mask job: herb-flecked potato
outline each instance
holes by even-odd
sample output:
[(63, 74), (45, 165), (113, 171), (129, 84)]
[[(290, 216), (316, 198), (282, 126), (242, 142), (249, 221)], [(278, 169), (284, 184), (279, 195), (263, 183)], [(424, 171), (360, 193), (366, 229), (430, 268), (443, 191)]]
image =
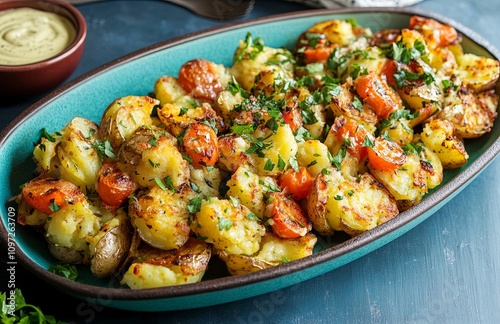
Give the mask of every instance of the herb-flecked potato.
[(99, 219), (92, 211), (87, 201), (80, 201), (75, 203), (66, 205), (66, 206), (52, 213), (45, 224), (46, 238), (51, 244), (55, 245), (56, 249), (51, 249), (51, 251), (56, 258), (67, 262), (65, 253), (56, 253), (62, 251), (56, 247), (61, 247), (73, 250), (82, 255), (82, 262), (87, 263), (90, 259), (90, 253), (88, 240), (93, 237), (99, 232), (100, 226)]
[(419, 142), (417, 136), (407, 155), (404, 164), (398, 169), (391, 171), (378, 170), (372, 167), (369, 169), (372, 174), (391, 194), (397, 200), (399, 209), (405, 210), (419, 203), (427, 192), (441, 183), (443, 176), (443, 167), (439, 158), (436, 154)]
[(68, 180), (76, 185), (85, 193), (89, 190), (93, 189), (97, 173), (101, 166), (101, 161), (97, 150), (95, 146), (99, 129), (97, 125), (93, 122), (84, 118), (76, 117), (61, 131), (62, 136), (56, 150), (59, 163), (59, 170), (62, 179)]
[(159, 104), (159, 101), (147, 96), (126, 96), (115, 100), (108, 106), (103, 115), (100, 122), (100, 137), (103, 139), (108, 139), (114, 149), (118, 149), (124, 141), (128, 139), (136, 130), (143, 126), (152, 125), (151, 114), (154, 107)]
[(118, 168), (129, 173), (133, 180), (143, 187), (151, 187), (155, 186), (158, 179), (171, 182), (174, 187), (178, 188), (182, 185), (188, 183), (189, 177), (189, 170), (187, 162), (177, 148), (177, 141), (172, 135), (161, 129), (149, 128), (142, 128), (135, 133), (123, 144), (118, 153)]
[(258, 251), (260, 244), (261, 238), (265, 233), (265, 228), (257, 217), (253, 216), (251, 211), (245, 206), (234, 200), (221, 199), (215, 198), (210, 198), (201, 203), (200, 209), (195, 215), (191, 224), (191, 228), (198, 238), (203, 239), (205, 242), (210, 243), (218, 250), (225, 251), (232, 254), (236, 254), (251, 255)]
[(395, 217), (399, 214), (396, 202), (386, 189), (382, 187), (376, 179), (368, 173), (362, 174), (358, 180), (353, 181), (345, 179), (341, 172), (332, 167), (316, 177), (314, 185), (307, 199), (307, 206), (308, 214), (316, 231), (322, 235), (332, 235), (336, 231), (343, 231), (352, 236), (358, 235), (379, 225)]
[(150, 189), (140, 193), (130, 199), (128, 210), (129, 215), (133, 224), (142, 240), (154, 247), (165, 250), (178, 249), (188, 240), (190, 232), (188, 220), (189, 216), (187, 195), (189, 194), (189, 189), (185, 188), (178, 192), (167, 188), (162, 189), (158, 186), (155, 186)]
[(424, 127), (420, 137), (425, 146), (437, 154), (442, 164), (444, 169), (451, 169), (463, 166), (467, 161), (469, 157), (466, 151), (462, 140), (455, 135), (455, 130), (452, 123), (446, 120), (438, 119), (433, 119), (424, 125)]

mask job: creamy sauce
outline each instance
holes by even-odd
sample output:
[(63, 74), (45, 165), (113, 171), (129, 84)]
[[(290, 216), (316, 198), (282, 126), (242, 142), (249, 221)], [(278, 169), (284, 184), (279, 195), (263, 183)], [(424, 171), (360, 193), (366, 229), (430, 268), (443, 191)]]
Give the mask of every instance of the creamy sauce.
[(73, 41), (76, 35), (76, 30), (72, 23), (66, 18), (57, 14), (29, 8), (19, 8), (2, 11), (0, 13), (0, 65), (22, 65), (42, 61), (58, 54), (66, 49)]

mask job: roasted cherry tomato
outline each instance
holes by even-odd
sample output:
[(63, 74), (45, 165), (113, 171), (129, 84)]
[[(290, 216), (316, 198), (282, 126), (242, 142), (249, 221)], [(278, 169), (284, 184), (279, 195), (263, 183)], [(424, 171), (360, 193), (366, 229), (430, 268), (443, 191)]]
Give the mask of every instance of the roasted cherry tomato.
[(406, 155), (401, 147), (397, 143), (384, 139), (378, 136), (374, 141), (374, 146), (367, 146), (368, 159), (369, 163), (373, 168), (384, 171), (392, 171), (400, 167), (405, 163), (406, 159)]
[(179, 72), (178, 79), (182, 87), (195, 98), (204, 100), (213, 101), (216, 99), (218, 93), (225, 89), (224, 88), (217, 73), (215, 63), (202, 59), (196, 59), (186, 62), (181, 68)]
[(290, 195), (294, 200), (300, 200), (306, 198), (311, 190), (314, 180), (305, 167), (300, 167), (297, 172), (291, 168), (286, 170), (279, 176), (278, 181), (280, 187), (282, 191), (286, 196)]
[(355, 80), (355, 87), (358, 94), (367, 104), (371, 106), (379, 118), (387, 118), (391, 112), (402, 108), (402, 101), (398, 94), (392, 89), (389, 86), (381, 77), (374, 73), (370, 72), (369, 74), (360, 76)]
[(70, 204), (85, 200), (85, 196), (77, 186), (70, 182), (62, 179), (46, 178), (35, 178), (26, 184), (22, 189), (22, 193), (23, 197), (27, 203), (38, 211), (46, 214), (50, 214)]
[(119, 208), (127, 199), (127, 198), (137, 190), (139, 186), (128, 174), (120, 170), (114, 162), (110, 161), (104, 161), (102, 166), (97, 173), (97, 191), (100, 198), (103, 203), (109, 206)]
[(196, 167), (209, 166), (213, 166), (217, 162), (219, 155), (217, 134), (211, 126), (201, 123), (192, 123), (187, 128), (183, 136), (182, 145), (184, 153), (190, 157), (194, 166)]
[(299, 127), (303, 125), (303, 121), (300, 109), (298, 108), (296, 104), (292, 103), (290, 103), (285, 106), (285, 108), (282, 113), (283, 118), (285, 122), (289, 125), (292, 131), (293, 132), (298, 131)]
[(354, 120), (343, 117), (336, 118), (331, 130), (336, 134), (337, 140), (341, 143), (345, 143), (347, 149), (351, 154), (359, 159), (366, 157), (366, 149), (363, 145), (366, 137), (369, 133), (365, 128), (361, 126)]
[(274, 192), (269, 197), (270, 200), (266, 209), (266, 216), (270, 219), (269, 223), (270, 223), (273, 231), (276, 235), (282, 238), (289, 239), (297, 238), (305, 235), (312, 229), (312, 225), (302, 210), (299, 204), (293, 200), (286, 197), (282, 193)]

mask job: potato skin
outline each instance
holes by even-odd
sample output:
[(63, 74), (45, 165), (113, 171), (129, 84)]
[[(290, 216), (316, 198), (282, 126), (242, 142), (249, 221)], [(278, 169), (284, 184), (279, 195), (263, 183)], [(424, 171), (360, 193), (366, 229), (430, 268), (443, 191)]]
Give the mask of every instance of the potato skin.
[(129, 251), (131, 245), (132, 235), (132, 231), (129, 218), (123, 210), (120, 210), (117, 216), (113, 218), (104, 224), (99, 231), (93, 238), (89, 240), (89, 248), (91, 256), (90, 266), (92, 274), (99, 278), (103, 278), (111, 276), (117, 269)]
[(143, 126), (152, 124), (151, 115), (154, 106), (158, 105), (160, 101), (147, 96), (126, 96), (117, 99), (108, 106), (103, 115), (100, 122), (100, 136), (103, 140), (108, 139), (115, 150), (117, 150), (122, 144), (127, 139), (138, 129)]
[(143, 187), (154, 187), (156, 183), (155, 179), (161, 179), (170, 178), (174, 187), (177, 188), (184, 184), (188, 184), (190, 174), (187, 161), (183, 157), (176, 146), (176, 139), (164, 131), (156, 131), (153, 129), (149, 128), (147, 129), (140, 129), (123, 144), (118, 154), (118, 167), (129, 174), (133, 180)]
[(242, 275), (276, 266), (288, 262), (300, 259), (312, 255), (312, 250), (317, 241), (317, 237), (311, 233), (296, 239), (283, 239), (271, 233), (266, 233), (262, 238), (260, 250), (253, 256), (249, 256), (238, 254), (231, 254), (224, 251), (217, 251), (217, 255), (224, 261), (231, 275)]
[(489, 91), (482, 92), (476, 95), (469, 89), (463, 86), (454, 91), (452, 90), (447, 93), (444, 102), (444, 107), (436, 116), (436, 118), (447, 120), (453, 124), (457, 136), (461, 138), (477, 138), (489, 132), (493, 126), (493, 123), (497, 116), (498, 96), (496, 93)]

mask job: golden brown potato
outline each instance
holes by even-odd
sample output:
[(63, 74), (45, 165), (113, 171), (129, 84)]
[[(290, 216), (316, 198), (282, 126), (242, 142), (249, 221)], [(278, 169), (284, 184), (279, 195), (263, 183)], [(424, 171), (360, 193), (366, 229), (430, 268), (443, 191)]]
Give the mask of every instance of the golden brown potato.
[(61, 131), (62, 136), (56, 150), (58, 159), (60, 164), (59, 169), (62, 178), (71, 182), (79, 187), (82, 192), (86, 193), (93, 190), (96, 179), (97, 172), (101, 166), (101, 161), (98, 151), (95, 146), (99, 129), (97, 125), (93, 122), (84, 118), (76, 117)]
[(216, 198), (210, 198), (201, 203), (200, 211), (195, 214), (193, 222), (191, 224), (191, 228), (198, 238), (203, 238), (207, 243), (211, 243), (218, 250), (233, 254), (251, 255), (258, 251), (261, 239), (265, 232), (265, 228), (256, 217), (252, 217), (251, 211), (245, 206), (233, 200), (220, 199)]
[(88, 240), (93, 237), (99, 232), (100, 226), (98, 217), (92, 211), (87, 201), (80, 201), (68, 205), (51, 214), (45, 225), (46, 234), (46, 238), (53, 247), (51, 251), (55, 257), (65, 262), (69, 262), (67, 252), (71, 251), (76, 251), (71, 258), (75, 261), (79, 260), (86, 263), (90, 260), (90, 253)]
[(362, 109), (356, 108), (355, 100), (355, 96), (350, 90), (350, 86), (344, 83), (344, 85), (337, 87), (338, 94), (336, 96), (332, 96), (330, 104), (328, 106), (332, 111), (335, 116), (343, 116), (346, 118), (350, 118), (355, 120), (359, 123), (365, 126), (369, 130), (373, 131), (378, 120), (376, 115), (372, 108), (366, 105), (363, 105), (358, 97), (358, 104), (362, 105)]
[(236, 171), (227, 182), (228, 189), (226, 195), (234, 198), (254, 213), (260, 218), (264, 216), (264, 211), (266, 206), (265, 201), (265, 197), (266, 193), (277, 187), (276, 182), (271, 178), (260, 177), (247, 166), (242, 164)]
[(183, 88), (177, 78), (172, 76), (163, 76), (156, 80), (154, 87), (154, 94), (156, 99), (159, 100), (159, 105), (163, 106), (166, 104), (173, 104), (175, 103), (180, 105), (189, 107), (193, 104), (200, 104), (192, 96), (188, 95), (187, 91)]
[(321, 34), (325, 34), (327, 38), (330, 43), (335, 44), (342, 46), (348, 45), (354, 41), (356, 37), (355, 33), (354, 35), (353, 25), (347, 21), (343, 20), (334, 19), (317, 23), (310, 27), (307, 32), (312, 33)]
[(441, 183), (443, 178), (443, 167), (437, 155), (419, 141), (417, 135), (412, 144), (413, 150), (408, 152), (405, 163), (399, 168), (393, 171), (384, 171), (370, 168), (371, 173), (390, 193), (397, 201), (400, 210), (405, 210), (419, 203), (427, 192)]
[(191, 187), (195, 187), (198, 194), (202, 197), (218, 197), (221, 183), (221, 173), (219, 169), (215, 167), (208, 168), (204, 167), (200, 168), (196, 168), (189, 164), (190, 174), (190, 183)]
[(217, 114), (223, 118), (226, 124), (230, 124), (231, 115), (234, 110), (235, 106), (241, 104), (244, 99), (239, 91), (233, 94), (230, 90), (222, 90), (218, 95), (215, 102), (214, 101), (213, 108), (216, 110)]
[(123, 277), (120, 283), (134, 289), (154, 288), (161, 287), (199, 282), (205, 273), (211, 256), (211, 249), (209, 245), (202, 241), (191, 238), (179, 249), (165, 251), (153, 248), (143, 244), (138, 250), (134, 252), (135, 257), (132, 259), (132, 263), (128, 268)]
[(235, 52), (233, 66), (228, 70), (230, 72), (241, 87), (247, 91), (251, 91), (255, 84), (255, 81), (258, 74), (263, 71), (281, 71), (286, 73), (289, 77), (293, 77), (293, 65), (290, 59), (294, 55), (288, 50), (279, 48), (271, 48), (263, 45), (258, 47), (256, 43), (259, 39), (252, 39), (250, 35), (245, 41), (241, 41), (239, 46)]
[(322, 235), (332, 235), (336, 231), (343, 231), (352, 236), (358, 235), (379, 225), (395, 217), (399, 214), (396, 202), (389, 193), (370, 173), (361, 174), (358, 180), (346, 180), (340, 171), (332, 167), (327, 169), (317, 177), (307, 200), (307, 209), (309, 217), (315, 230)]
[(424, 127), (420, 137), (425, 146), (437, 154), (442, 164), (444, 169), (449, 169), (458, 168), (464, 165), (467, 161), (469, 157), (465, 149), (463, 141), (455, 135), (455, 130), (453, 127), (452, 123), (446, 120), (434, 119), (424, 125)]
[(299, 167), (306, 167), (308, 172), (311, 176), (315, 177), (320, 174), (323, 169), (329, 167), (331, 164), (328, 148), (325, 144), (318, 140), (308, 140), (297, 144), (298, 146), (297, 159)]
[(126, 140), (138, 129), (143, 126), (152, 125), (151, 114), (154, 107), (159, 104), (159, 101), (147, 96), (125, 96), (114, 101), (108, 106), (103, 115), (100, 122), (100, 138), (104, 140), (108, 139), (114, 149), (117, 150), (125, 140)]
[(230, 254), (224, 251), (217, 251), (217, 255), (224, 261), (231, 275), (238, 275), (250, 273), (275, 266), (284, 263), (300, 259), (312, 255), (312, 250), (317, 241), (316, 236), (311, 233), (296, 239), (283, 239), (271, 233), (267, 233), (262, 238), (260, 250), (253, 256), (249, 256), (237, 254)]
[(181, 106), (177, 104), (169, 104), (167, 103), (157, 110), (159, 119), (169, 132), (175, 136), (179, 135), (191, 124), (197, 122), (201, 122), (214, 123), (220, 133), (224, 132), (226, 130), (226, 126), (224, 120), (216, 114), (215, 110), (208, 103), (204, 103), (200, 106)]
[(498, 80), (500, 73), (500, 64), (497, 60), (490, 58), (475, 55), (475, 54), (468, 53), (462, 55), (457, 58), (458, 64), (457, 72), (459, 76), (467, 86), (474, 90), (476, 93), (492, 89)]
[(121, 170), (127, 172), (141, 187), (152, 187), (156, 186), (158, 181), (166, 181), (171, 182), (174, 188), (178, 188), (184, 184), (188, 184), (190, 173), (187, 162), (183, 157), (176, 146), (177, 142), (175, 138), (163, 130), (156, 130), (152, 128), (140, 129), (123, 144), (118, 154), (118, 166)]
[(250, 154), (244, 152), (250, 147), (250, 143), (246, 139), (241, 136), (233, 133), (225, 135), (219, 137), (218, 142), (219, 150), (219, 154), (218, 165), (223, 169), (230, 172), (235, 172), (240, 166), (244, 165), (253, 166), (253, 159)]
[[(57, 148), (61, 140), (61, 134), (58, 132), (54, 132), (49, 136), (45, 135), (41, 137), (40, 143), (36, 145), (33, 151), (33, 155), (36, 165), (37, 169), (37, 173), (42, 174), (48, 177), (59, 178), (60, 176), (59, 168), (54, 165), (60, 164), (57, 155)], [(49, 137), (50, 139), (46, 138)]]
[(498, 104), (498, 95), (492, 91), (488, 91), (477, 94), (475, 94), (467, 88), (462, 86), (456, 91), (450, 90), (445, 99), (443, 108), (436, 116), (436, 118), (447, 120), (452, 123), (456, 131), (457, 136), (464, 138), (476, 138), (481, 136), (490, 131), (497, 116), (496, 108)]
[(132, 223), (142, 240), (154, 247), (165, 250), (176, 249), (180, 248), (188, 239), (190, 234), (190, 230), (188, 222), (189, 217), (188, 202), (188, 190), (184, 189), (179, 192), (166, 188), (161, 188), (157, 185), (146, 191), (142, 192), (130, 199), (128, 211)]
[(279, 174), (290, 165), (290, 161), (295, 158), (298, 148), (293, 132), (288, 124), (279, 125), (279, 126), (275, 132), (271, 131), (266, 127), (259, 127), (254, 133), (254, 137), (256, 142), (262, 143), (262, 149), (259, 148), (255, 153), (252, 153), (253, 159), (255, 163), (255, 169), (258, 175), (267, 176), (274, 176)]

